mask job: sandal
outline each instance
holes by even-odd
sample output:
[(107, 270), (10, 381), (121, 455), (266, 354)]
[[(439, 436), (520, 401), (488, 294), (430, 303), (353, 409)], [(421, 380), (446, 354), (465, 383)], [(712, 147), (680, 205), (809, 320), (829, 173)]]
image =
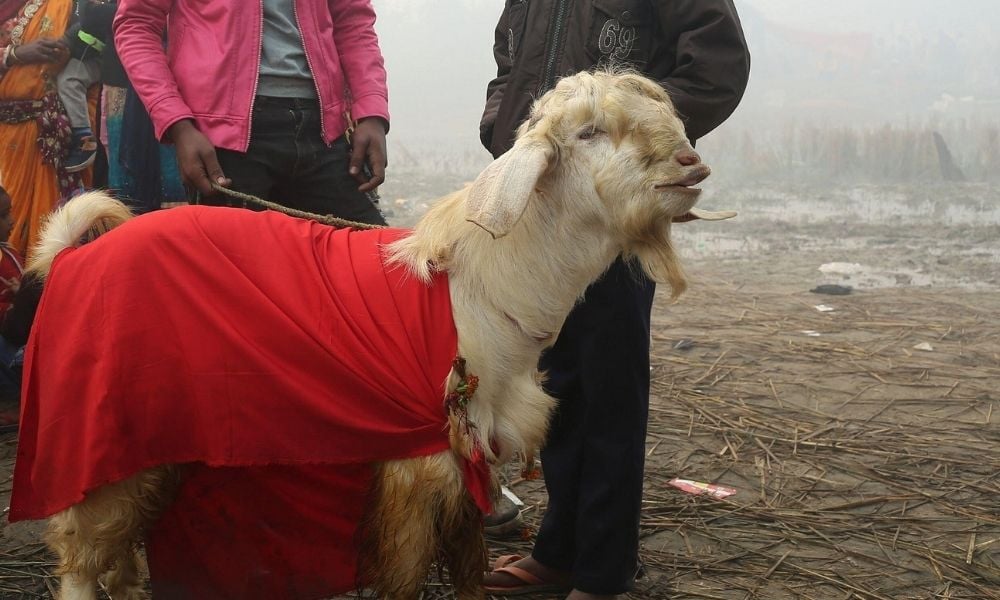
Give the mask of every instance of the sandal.
[(488, 594), (503, 596), (515, 596), (539, 593), (568, 593), (571, 589), (571, 585), (549, 582), (545, 581), (533, 574), (513, 564), (525, 558), (519, 555), (505, 555), (497, 558), (493, 565), (492, 573), (500, 573), (508, 575), (517, 580), (517, 584), (506, 586), (498, 586), (484, 585), (484, 591)]

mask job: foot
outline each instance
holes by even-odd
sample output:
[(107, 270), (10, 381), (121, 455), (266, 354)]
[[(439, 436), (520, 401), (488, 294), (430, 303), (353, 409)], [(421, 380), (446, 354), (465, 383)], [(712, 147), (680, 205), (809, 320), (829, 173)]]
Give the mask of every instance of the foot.
[(493, 539), (501, 539), (515, 537), (519, 535), (522, 527), (523, 521), (519, 507), (515, 504), (505, 495), (501, 495), (494, 505), (492, 513), (484, 517), (484, 536)]
[(526, 557), (502, 557), (494, 564), (494, 570), (486, 574), (483, 583), (488, 593), (500, 593), (507, 590), (513, 594), (525, 593), (533, 591), (537, 592), (562, 590), (564, 592), (571, 587), (570, 574), (550, 568), (538, 562), (532, 556)]
[(63, 574), (61, 578), (60, 594), (56, 596), (62, 600), (97, 600), (97, 577), (85, 577), (72, 574)]
[(92, 165), (95, 162), (97, 150), (97, 143), (93, 135), (86, 135), (78, 136), (74, 135), (72, 149), (69, 155), (64, 162), (64, 167), (67, 173), (73, 173), (81, 171)]

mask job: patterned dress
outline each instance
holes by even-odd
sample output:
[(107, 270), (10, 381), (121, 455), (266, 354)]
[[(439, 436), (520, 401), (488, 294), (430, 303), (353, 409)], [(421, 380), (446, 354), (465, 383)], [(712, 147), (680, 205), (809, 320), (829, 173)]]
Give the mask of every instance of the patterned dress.
[(133, 89), (106, 85), (103, 90), (102, 117), (102, 141), (108, 153), (108, 187), (113, 190), (137, 213), (144, 213), (174, 204), (186, 202), (186, 195), (181, 180), (173, 146), (160, 145), (155, 136), (148, 115)]

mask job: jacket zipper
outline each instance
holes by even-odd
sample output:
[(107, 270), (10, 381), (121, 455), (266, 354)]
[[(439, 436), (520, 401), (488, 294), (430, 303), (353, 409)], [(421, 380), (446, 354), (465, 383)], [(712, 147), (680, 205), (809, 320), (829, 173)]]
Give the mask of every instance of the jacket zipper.
[(252, 122), (256, 96), (259, 84), (260, 58), (262, 56), (263, 44), (264, 10), (264, 0), (260, 0), (259, 4), (260, 12), (260, 18), (258, 34), (258, 57), (253, 88), (250, 103), (250, 109), (248, 117), (247, 131), (243, 151), (248, 152), (251, 139)]
[(542, 78), (538, 92), (540, 95), (552, 88), (555, 82), (557, 61), (559, 55), (563, 44), (563, 37), (568, 9), (569, 0), (558, 0), (554, 9), (554, 20), (552, 24), (552, 33), (548, 40), (549, 44), (549, 50), (547, 54)]
[(326, 145), (326, 131), (322, 98), (317, 80), (306, 42), (305, 38), (305, 34), (298, 16), (297, 1), (293, 0), (293, 16), (299, 31), (300, 38), (312, 80), (317, 96), (317, 101), (319, 105), (319, 115), (321, 128), (320, 135)]

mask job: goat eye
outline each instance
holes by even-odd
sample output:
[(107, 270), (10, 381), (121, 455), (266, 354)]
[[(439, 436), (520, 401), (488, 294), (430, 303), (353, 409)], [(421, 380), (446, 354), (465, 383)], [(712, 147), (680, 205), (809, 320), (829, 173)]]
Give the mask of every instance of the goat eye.
[(587, 140), (591, 139), (604, 132), (593, 128), (589, 128), (580, 131), (577, 136), (579, 140)]

